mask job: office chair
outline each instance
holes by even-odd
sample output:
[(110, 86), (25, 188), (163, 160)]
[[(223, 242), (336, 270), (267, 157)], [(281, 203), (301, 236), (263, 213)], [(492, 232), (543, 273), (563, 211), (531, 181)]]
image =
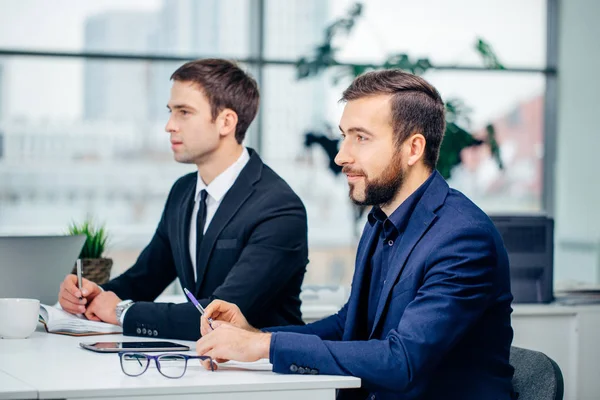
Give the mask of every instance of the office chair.
[(510, 363), (514, 368), (513, 385), (514, 391), (518, 393), (518, 400), (563, 400), (564, 389), (564, 385), (562, 373), (558, 365), (550, 358), (543, 353), (512, 346), (510, 352)]

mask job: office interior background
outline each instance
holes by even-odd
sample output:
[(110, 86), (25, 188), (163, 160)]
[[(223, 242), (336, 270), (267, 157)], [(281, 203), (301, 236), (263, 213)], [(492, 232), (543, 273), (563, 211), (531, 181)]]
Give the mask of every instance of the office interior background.
[[(337, 100), (351, 79), (332, 67), (318, 75), (298, 80), (296, 61), (315, 54), (331, 21), (346, 15), (355, 2), (346, 0), (53, 0), (1, 0), (0, 11), (0, 235), (31, 235), (65, 233), (70, 222), (92, 217), (106, 224), (110, 239), (107, 255), (114, 260), (113, 277), (131, 266), (155, 230), (170, 186), (179, 176), (194, 170), (194, 166), (177, 164), (173, 159), (165, 130), (171, 73), (186, 60), (207, 57), (236, 58), (259, 82), (262, 98), (260, 114), (247, 135), (246, 145), (257, 149), (265, 162), (286, 179), (305, 204), (308, 212), (310, 259), (304, 284), (346, 288), (351, 281), (356, 247), (365, 215), (356, 220), (344, 175), (332, 172), (326, 152), (320, 145), (306, 146), (307, 132), (318, 132), (329, 138), (338, 138), (337, 126), (343, 106)], [(469, 112), (463, 124), (477, 136), (484, 137), (487, 124), (494, 124), (503, 166), (501, 170), (486, 145), (463, 150), (462, 163), (453, 169), (449, 184), (465, 193), (489, 214), (542, 213), (555, 218), (554, 282), (556, 288), (600, 286), (600, 187), (596, 163), (600, 140), (597, 127), (600, 55), (597, 45), (600, 28), (591, 16), (600, 14), (600, 2), (593, 0), (452, 0), (403, 1), (364, 0), (363, 11), (349, 35), (335, 36), (336, 58), (342, 63), (379, 64), (392, 54), (405, 53), (414, 59), (428, 58), (433, 66), (423, 76), (439, 89), (444, 99), (460, 99)], [(488, 70), (474, 49), (479, 37), (491, 45), (505, 69)]]

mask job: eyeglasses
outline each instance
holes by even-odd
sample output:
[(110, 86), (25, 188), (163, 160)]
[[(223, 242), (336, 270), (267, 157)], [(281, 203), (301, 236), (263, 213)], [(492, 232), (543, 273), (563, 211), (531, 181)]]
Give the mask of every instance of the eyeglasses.
[(124, 352), (119, 352), (120, 363), (122, 370), (126, 375), (134, 377), (142, 375), (147, 370), (151, 360), (155, 360), (159, 372), (165, 377), (175, 379), (182, 377), (185, 373), (187, 368), (187, 363), (189, 359), (210, 360), (210, 370), (214, 371), (212, 358), (208, 356), (193, 356), (182, 354), (169, 354), (151, 355), (142, 353)]

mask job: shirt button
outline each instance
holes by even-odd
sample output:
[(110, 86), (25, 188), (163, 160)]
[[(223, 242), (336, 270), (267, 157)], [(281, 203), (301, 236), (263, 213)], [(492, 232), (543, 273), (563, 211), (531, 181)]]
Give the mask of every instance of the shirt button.
[(388, 243), (389, 246), (393, 246), (394, 242), (393, 240), (389, 240)]

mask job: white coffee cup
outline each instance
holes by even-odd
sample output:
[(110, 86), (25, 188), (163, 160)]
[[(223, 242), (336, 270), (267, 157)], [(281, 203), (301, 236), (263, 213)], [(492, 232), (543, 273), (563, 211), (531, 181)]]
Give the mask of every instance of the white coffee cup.
[(35, 299), (5, 298), (0, 298), (0, 337), (8, 339), (21, 339), (29, 337), (35, 331), (38, 320), (40, 304), (39, 300)]

